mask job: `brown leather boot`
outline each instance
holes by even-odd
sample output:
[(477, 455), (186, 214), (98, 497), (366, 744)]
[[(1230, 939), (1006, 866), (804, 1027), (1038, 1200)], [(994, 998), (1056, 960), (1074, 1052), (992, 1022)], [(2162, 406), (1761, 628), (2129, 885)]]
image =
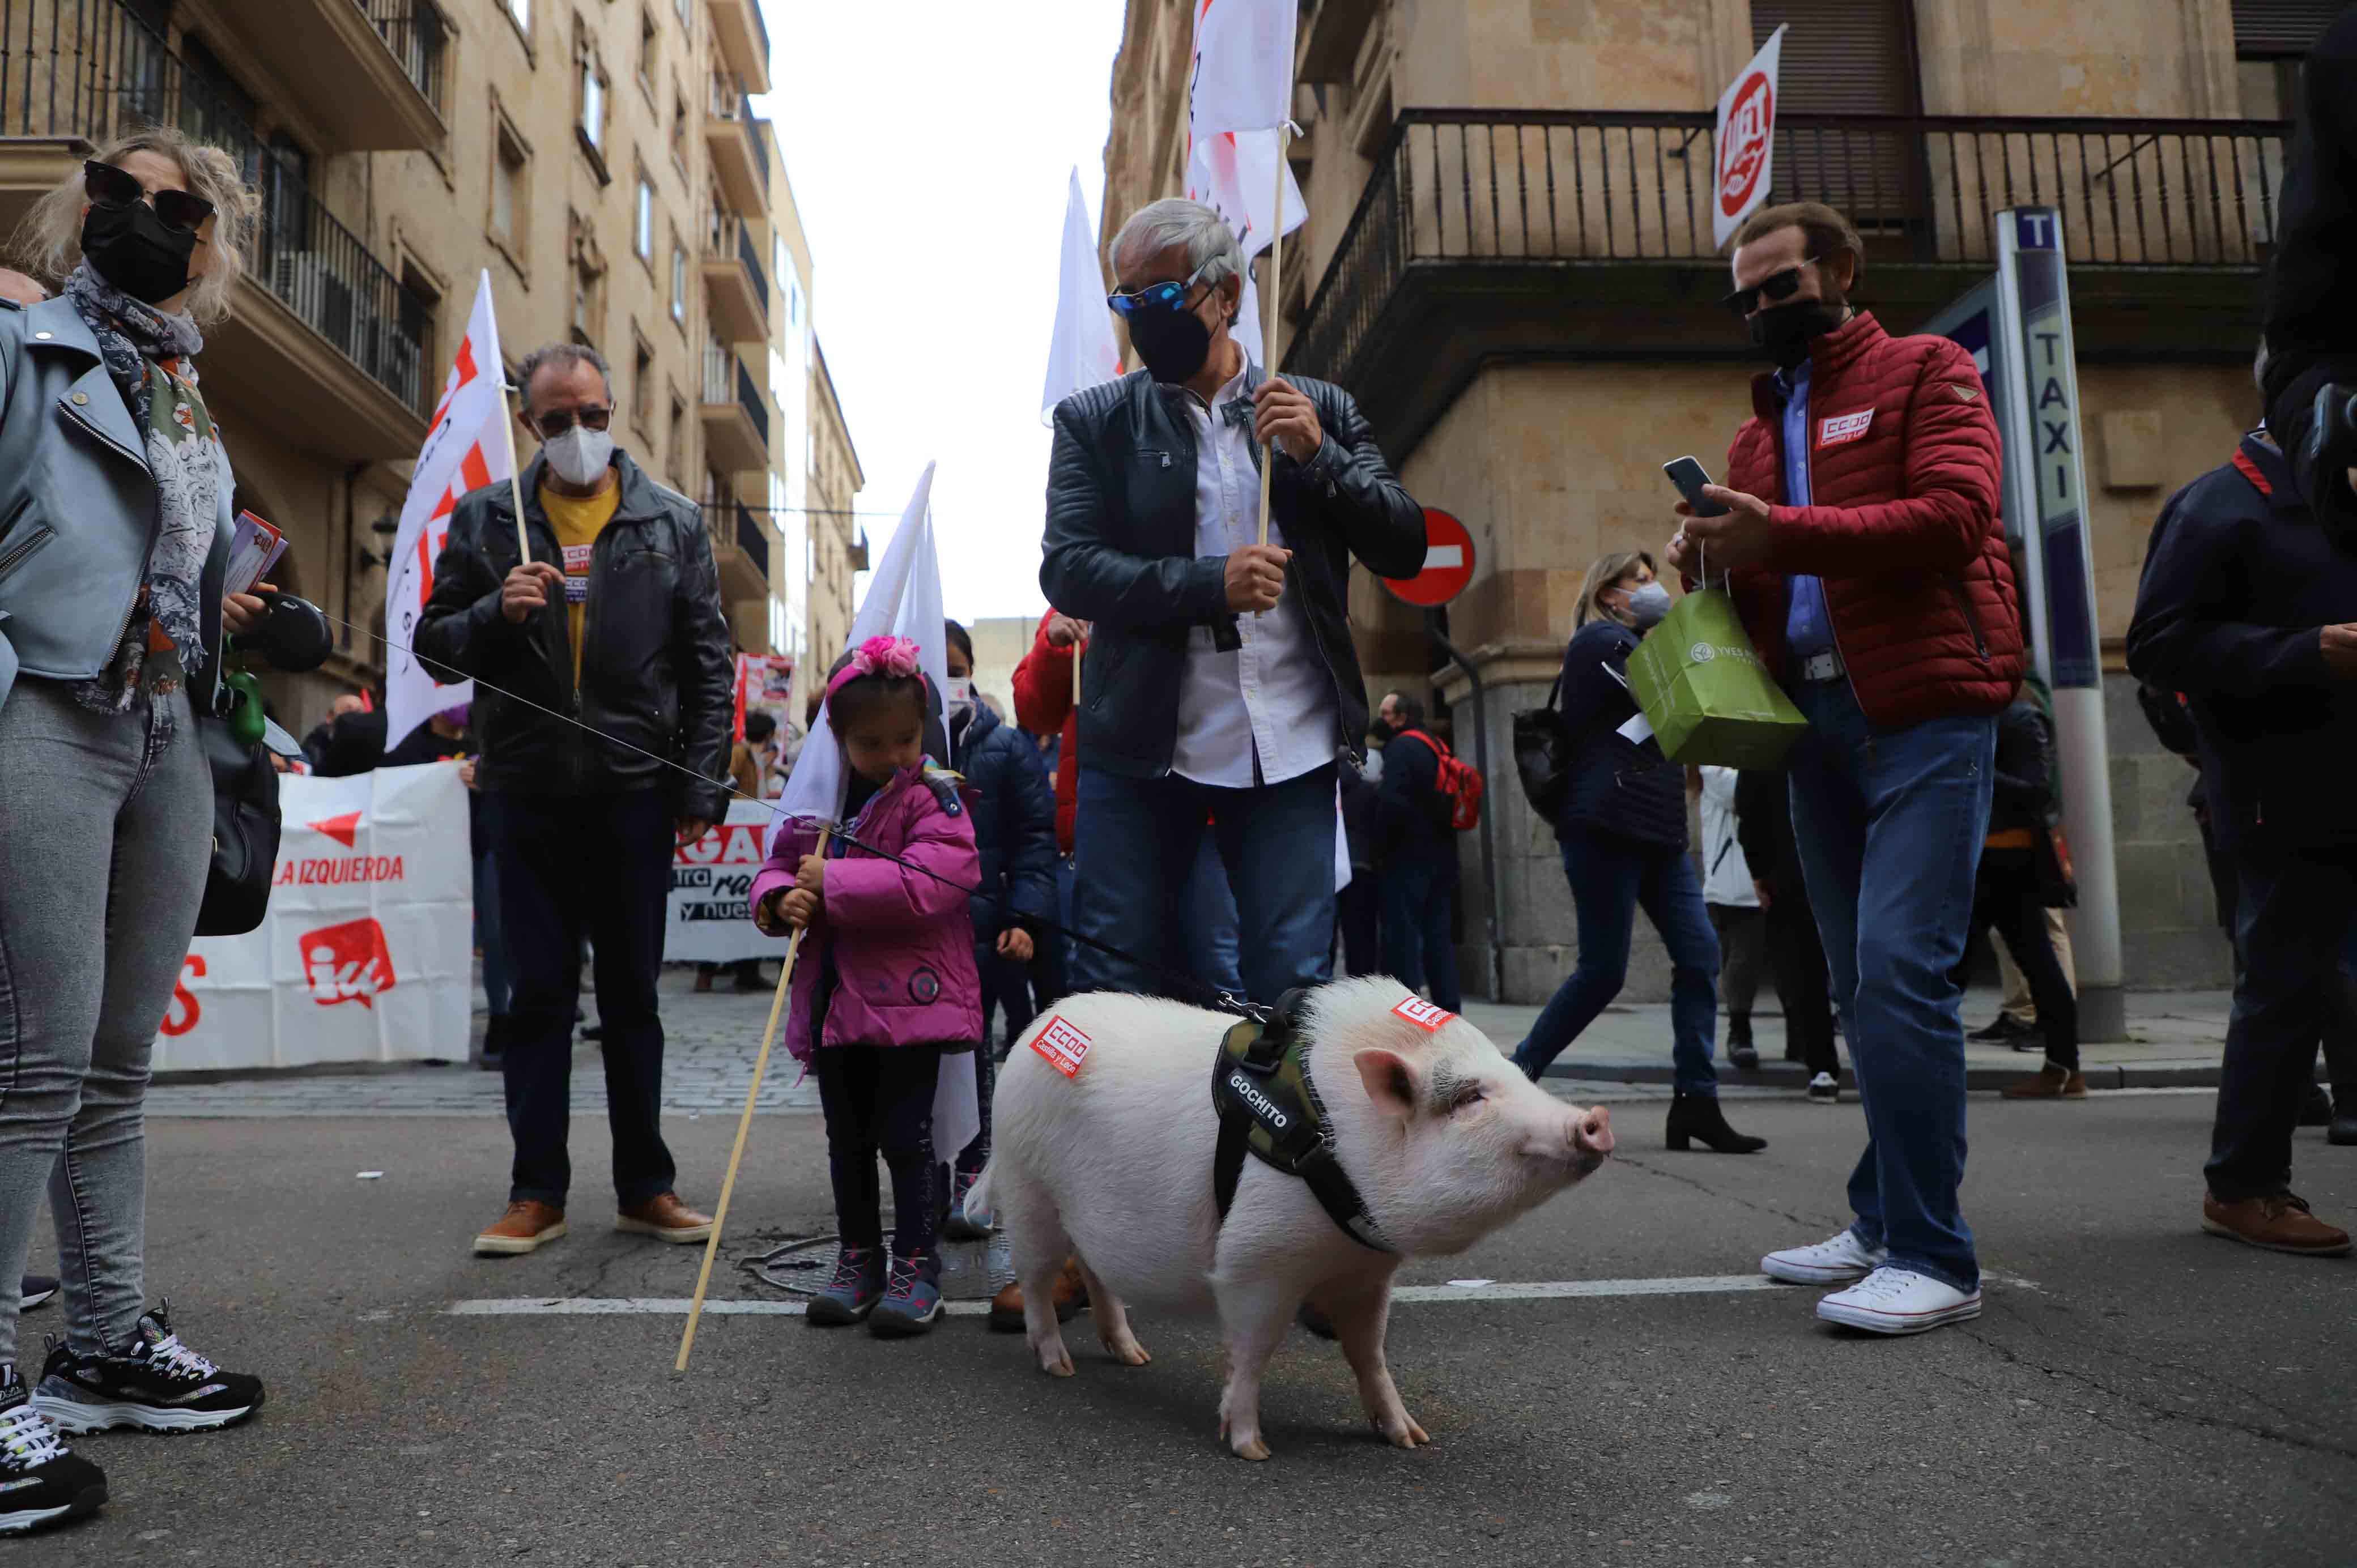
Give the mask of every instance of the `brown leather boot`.
[(2077, 1069), (2067, 1069), (2049, 1061), (2037, 1072), (2003, 1087), (2000, 1091), (2001, 1098), (2012, 1100), (2085, 1099), (2088, 1091), (2083, 1073)]
[(2202, 1230), (2265, 1249), (2291, 1253), (2321, 1256), (2341, 1256), (2352, 1251), (2348, 1233), (2314, 1218), (2304, 1199), (2288, 1193), (2227, 1201), (2204, 1194)]
[(702, 1242), (710, 1237), (713, 1222), (711, 1217), (685, 1207), (673, 1192), (666, 1192), (640, 1204), (619, 1209), (614, 1229), (620, 1232), (655, 1236), (663, 1241), (681, 1244)]
[[(1075, 1257), (1068, 1257), (1052, 1287), (1051, 1299), (1059, 1323), (1069, 1322), (1086, 1302), (1086, 1289)], [(1025, 1328), (1023, 1295), (1020, 1282), (1012, 1282), (1003, 1288), (992, 1301), (988, 1316), (988, 1326), (995, 1332), (1022, 1332)]]
[(533, 1199), (511, 1202), (500, 1220), (477, 1236), (473, 1249), (477, 1255), (517, 1255), (530, 1252), (567, 1234), (564, 1209)]

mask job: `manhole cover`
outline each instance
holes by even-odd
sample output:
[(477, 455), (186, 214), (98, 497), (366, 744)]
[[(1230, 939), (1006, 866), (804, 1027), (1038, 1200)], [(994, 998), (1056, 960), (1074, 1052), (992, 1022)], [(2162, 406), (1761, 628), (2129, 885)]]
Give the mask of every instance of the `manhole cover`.
[[(761, 1283), (796, 1297), (814, 1296), (832, 1277), (841, 1248), (838, 1239), (833, 1234), (791, 1239), (766, 1252), (741, 1260), (738, 1266)], [(1016, 1278), (1005, 1236), (995, 1231), (985, 1240), (968, 1243), (942, 1240), (942, 1268), (939, 1285), (944, 1300), (989, 1300)], [(893, 1233), (886, 1230), (886, 1240), (888, 1247)]]

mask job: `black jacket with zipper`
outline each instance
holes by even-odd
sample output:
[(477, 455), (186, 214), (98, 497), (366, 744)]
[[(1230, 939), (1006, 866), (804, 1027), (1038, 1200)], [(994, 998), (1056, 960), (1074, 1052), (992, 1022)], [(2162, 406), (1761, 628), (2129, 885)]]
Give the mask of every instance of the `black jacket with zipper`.
[(1620, 728), (1639, 712), (1624, 674), (1628, 657), (1641, 639), (1636, 631), (1613, 620), (1598, 618), (1579, 626), (1567, 646), (1560, 681), (1559, 710), (1571, 740), (1567, 785), (1554, 824), (1558, 838), (1574, 831), (1603, 832), (1638, 842), (1683, 851), (1688, 843), (1684, 769), (1664, 758), (1654, 737), (1632, 742)]
[[(1168, 773), (1176, 745), (1178, 694), (1193, 628), (1232, 628), (1225, 589), (1226, 557), (1196, 555), (1196, 443), (1182, 401), (1189, 394), (1141, 371), (1067, 397), (1056, 409), (1040, 583), (1050, 605), (1094, 626), (1083, 668), (1077, 744), (1089, 767), (1127, 777), (1156, 778)], [(1352, 556), (1382, 577), (1408, 577), (1422, 570), (1426, 545), (1422, 510), (1393, 475), (1355, 402), (1339, 388), (1308, 378), (1286, 378), (1314, 403), (1326, 439), (1306, 466), (1278, 452), (1273, 475), (1272, 517), (1293, 553), (1284, 591), (1301, 596), (1312, 640), (1332, 681), (1337, 710), (1336, 751), (1360, 757), (1369, 707), (1347, 616), (1349, 573)], [(1257, 366), (1247, 369), (1246, 395), (1265, 378)]]
[[(612, 463), (620, 489), (617, 511), (593, 545), (578, 688), (566, 608), (560, 599), (512, 625), (500, 610), (501, 586), (519, 558), (511, 488), (504, 482), (470, 491), (457, 502), (413, 645), (421, 658), (480, 683), (472, 701), (471, 725), (480, 743), (478, 786), (490, 793), (586, 795), (663, 787), (678, 817), (719, 820), (726, 811), (733, 711), (731, 648), (709, 537), (696, 503), (652, 480), (626, 453), (618, 450)], [(561, 565), (563, 553), (538, 498), (546, 458), (536, 454), (520, 476), (533, 559)], [(689, 779), (658, 758), (689, 769)]]

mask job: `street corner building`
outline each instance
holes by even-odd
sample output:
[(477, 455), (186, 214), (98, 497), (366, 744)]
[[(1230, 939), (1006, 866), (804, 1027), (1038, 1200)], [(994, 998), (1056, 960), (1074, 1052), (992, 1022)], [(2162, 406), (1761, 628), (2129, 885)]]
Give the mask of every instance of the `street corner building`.
[(172, 124), (236, 158), (260, 204), (231, 318), (207, 332), (204, 391), (237, 467), (237, 503), (282, 527), (291, 545), (273, 578), (340, 620), (335, 656), (312, 676), (262, 673), (264, 690), (288, 730), (305, 734), (339, 691), (379, 684), (385, 667), (385, 569), (408, 483), (482, 274), (489, 274), (507, 368), (535, 345), (565, 339), (597, 349), (613, 366), (616, 437), (651, 476), (703, 505), (737, 650), (797, 654), (840, 645), (865, 545), (851, 525), (862, 475), (815, 328), (816, 270), (775, 133), (753, 102), (771, 90), (770, 43), (757, 0), (7, 0), (0, 23), (0, 233), (101, 144), (145, 124)]
[[(1475, 576), (1441, 615), (1447, 637), (1481, 673), (1485, 701), (1440, 656), (1420, 612), (1354, 572), (1350, 611), (1370, 690), (1428, 691), (1469, 757), (1479, 724), (1492, 757), (1502, 1000), (1543, 1002), (1572, 962), (1573, 915), (1550, 832), (1506, 775), (1513, 712), (1542, 705), (1560, 661), (1583, 572), (1603, 552), (1661, 549), (1676, 525), (1661, 465), (1689, 453), (1720, 478), (1760, 365), (1717, 300), (1730, 284), (1712, 228), (1714, 103), (1763, 42), (1786, 26), (1768, 201), (1824, 200), (1847, 214), (1866, 240), (1859, 304), (1894, 334), (1912, 333), (1997, 269), (1998, 209), (2037, 205), (2059, 209), (2079, 365), (2076, 431), (2086, 478), (2127, 985), (2225, 985), (2228, 974), (2182, 763), (2163, 751), (2139, 715), (2121, 648), (2152, 521), (2170, 492), (2228, 457), (2261, 412), (2251, 377), (2263, 265), (2273, 240), (2298, 62), (2338, 7), (2329, 0), (2188, 0), (2184, 5), (2059, 7), (2031, 0), (1304, 0), (1298, 26), (1291, 157), (1309, 217), (1285, 245), (1272, 362), (1351, 391), (1412, 495), (1464, 521), (1475, 543)], [(1131, 0), (1114, 81), (1103, 242), (1141, 204), (1184, 189), (1189, 0)], [(1492, 971), (1476, 833), (1462, 834), (1461, 971), (1485, 989)], [(1632, 962), (1630, 999), (1666, 997), (1669, 963), (1649, 933)]]

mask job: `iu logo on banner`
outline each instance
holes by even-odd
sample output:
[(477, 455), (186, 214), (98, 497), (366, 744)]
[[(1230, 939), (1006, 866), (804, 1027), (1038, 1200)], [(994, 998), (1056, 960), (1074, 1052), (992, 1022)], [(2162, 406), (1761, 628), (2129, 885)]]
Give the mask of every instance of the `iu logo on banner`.
[(1744, 219), (1766, 199), (1771, 186), (1774, 123), (1781, 48), (1787, 27), (1780, 25), (1717, 102), (1712, 213), (1715, 247), (1722, 248)]

